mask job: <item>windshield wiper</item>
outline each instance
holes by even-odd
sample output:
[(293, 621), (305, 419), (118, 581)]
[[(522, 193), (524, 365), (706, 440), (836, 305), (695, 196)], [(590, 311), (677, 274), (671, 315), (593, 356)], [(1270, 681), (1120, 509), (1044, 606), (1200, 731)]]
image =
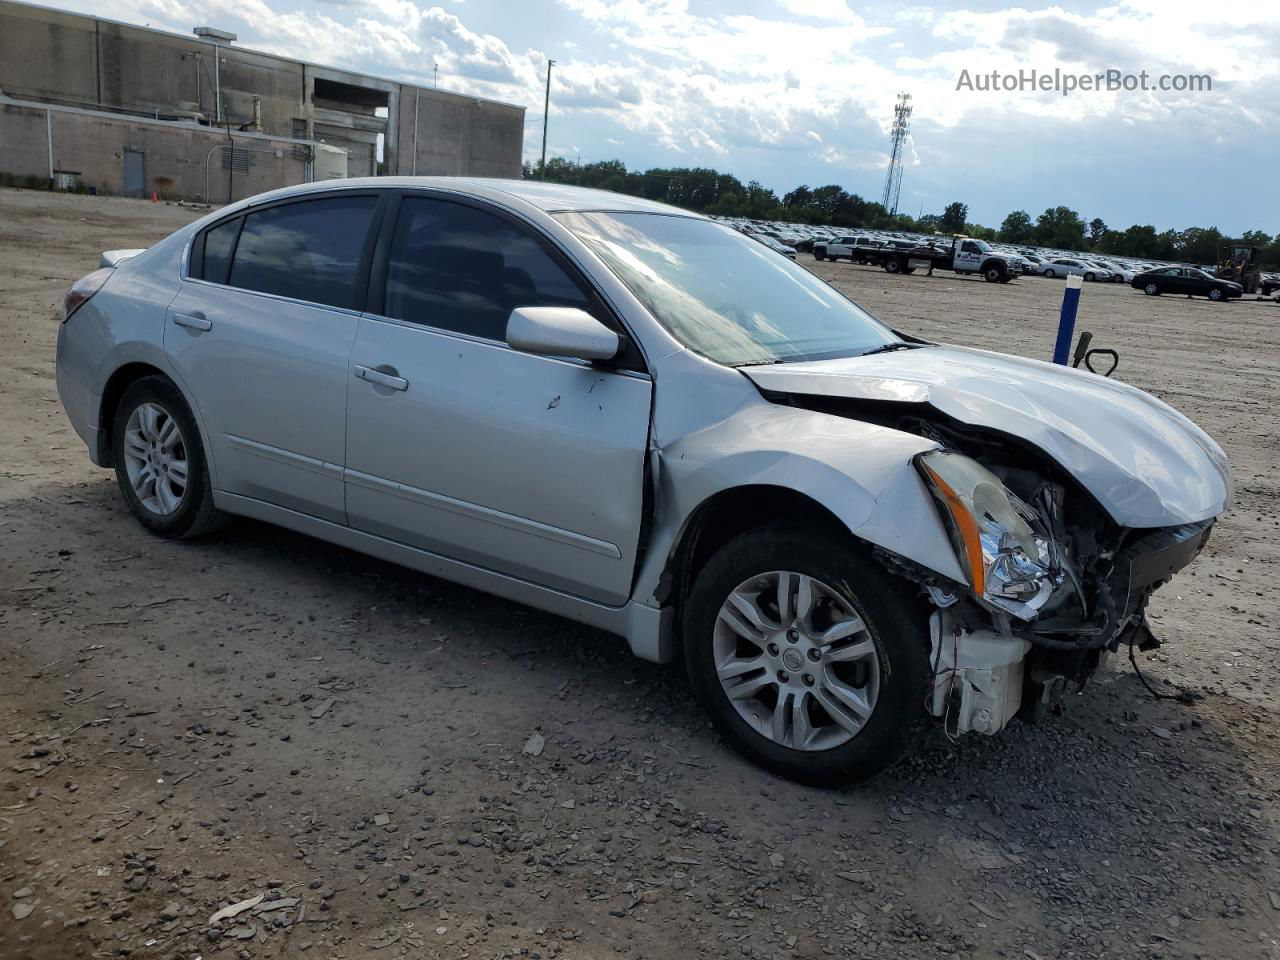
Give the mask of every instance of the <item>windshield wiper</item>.
[(924, 345), (905, 342), (892, 342), (863, 352), (856, 356), (866, 356), (883, 353), (891, 352), (904, 349), (913, 349)]

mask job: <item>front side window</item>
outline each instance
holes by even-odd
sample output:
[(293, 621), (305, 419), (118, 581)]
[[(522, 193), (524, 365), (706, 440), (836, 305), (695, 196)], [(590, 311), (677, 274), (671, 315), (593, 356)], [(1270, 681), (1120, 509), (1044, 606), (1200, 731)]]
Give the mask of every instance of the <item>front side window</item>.
[(280, 205), (248, 214), (236, 248), (228, 282), (231, 286), (341, 308), (358, 308), (356, 284), (368, 233), (378, 198), (374, 196), (344, 196), (340, 195)]
[(787, 258), (779, 257), (737, 232), (707, 220), (659, 214), (566, 212), (556, 217), (596, 252), (667, 330), (690, 348), (716, 362), (728, 365), (771, 363), (856, 355), (900, 341), (892, 331), (822, 280)]
[(572, 278), (532, 234), (501, 217), (469, 205), (423, 197), (406, 197), (401, 203), (394, 230), (387, 272), (384, 312), (385, 316), (498, 341), (505, 341), (507, 321), (513, 308), (532, 306), (566, 306), (591, 311), (591, 295)]

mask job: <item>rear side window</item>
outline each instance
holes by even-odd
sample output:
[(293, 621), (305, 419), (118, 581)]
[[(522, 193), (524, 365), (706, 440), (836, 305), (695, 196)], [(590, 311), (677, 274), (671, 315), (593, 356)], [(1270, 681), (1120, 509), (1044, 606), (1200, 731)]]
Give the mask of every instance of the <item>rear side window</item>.
[(389, 255), (384, 312), (386, 316), (494, 340), (505, 340), (507, 319), (514, 308), (525, 306), (569, 306), (591, 311), (592, 298), (531, 233), (494, 214), (466, 205), (422, 197), (405, 197), (400, 204)]
[(356, 307), (356, 283), (372, 217), (379, 198), (372, 196), (334, 196), (273, 207), (247, 215), (234, 255), (229, 278), (230, 286), (343, 308)]
[(215, 283), (226, 284), (232, 254), (241, 223), (239, 217), (211, 229), (205, 234), (203, 250), (203, 259), (200, 276), (204, 279)]

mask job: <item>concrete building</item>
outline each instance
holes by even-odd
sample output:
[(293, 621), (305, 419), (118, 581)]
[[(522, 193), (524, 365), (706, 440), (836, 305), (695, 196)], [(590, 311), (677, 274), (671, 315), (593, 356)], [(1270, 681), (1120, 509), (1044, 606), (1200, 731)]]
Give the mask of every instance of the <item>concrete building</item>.
[(323, 177), (385, 174), (520, 177), (525, 108), (245, 50), (214, 29), (186, 36), (4, 0), (0, 0), (0, 179), (10, 182), (87, 188), (118, 194), (196, 199), (222, 203), (271, 188)]

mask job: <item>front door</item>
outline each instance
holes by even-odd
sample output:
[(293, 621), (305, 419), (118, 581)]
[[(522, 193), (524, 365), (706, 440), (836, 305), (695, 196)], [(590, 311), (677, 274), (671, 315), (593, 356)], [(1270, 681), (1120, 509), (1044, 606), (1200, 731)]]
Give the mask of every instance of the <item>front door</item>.
[(965, 240), (960, 245), (954, 259), (954, 269), (958, 271), (975, 272), (979, 269), (983, 253), (976, 243), (970, 240)]
[(370, 243), (366, 243), (379, 199), (376, 194), (344, 194), (271, 206), (211, 228), (193, 245), (192, 274), (170, 307), (164, 337), (166, 349), (187, 392), (198, 407), (206, 429), (218, 490), (260, 500), (335, 522), (345, 523), (343, 479), (348, 362), (358, 329)]
[(125, 195), (131, 197), (143, 197), (145, 193), (145, 156), (142, 151), (130, 150), (125, 150), (123, 156), (124, 167), (123, 174)]
[(520, 353), (505, 344), (506, 319), (515, 306), (576, 306), (614, 323), (578, 273), (526, 227), (476, 205), (410, 194), (403, 198), (391, 232), (381, 315), (362, 318), (348, 380), (347, 509), (351, 526), (488, 569), (604, 603), (621, 604), (629, 597), (639, 539), (652, 383), (640, 369), (604, 368), (579, 361)]

